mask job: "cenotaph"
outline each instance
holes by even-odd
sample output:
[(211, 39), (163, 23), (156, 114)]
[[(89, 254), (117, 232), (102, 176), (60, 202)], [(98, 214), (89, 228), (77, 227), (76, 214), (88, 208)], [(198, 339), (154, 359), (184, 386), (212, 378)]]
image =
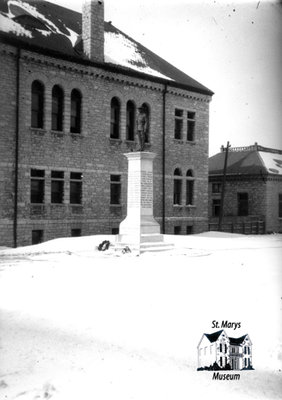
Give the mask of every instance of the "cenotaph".
[(116, 242), (117, 246), (127, 246), (131, 249), (141, 252), (145, 251), (162, 250), (169, 249), (173, 246), (164, 242), (163, 236), (160, 232), (160, 226), (153, 216), (153, 161), (156, 155), (155, 153), (143, 151), (138, 151), (124, 154), (128, 161), (128, 176), (127, 199), (127, 217), (120, 223), (119, 232)]

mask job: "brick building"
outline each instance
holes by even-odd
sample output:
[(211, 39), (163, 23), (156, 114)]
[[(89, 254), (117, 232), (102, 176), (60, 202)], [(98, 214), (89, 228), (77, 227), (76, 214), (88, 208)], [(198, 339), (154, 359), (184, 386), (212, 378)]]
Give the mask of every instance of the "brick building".
[(149, 123), (146, 139), (146, 150), (156, 153), (154, 164), (154, 216), (161, 226), (163, 233), (195, 233), (208, 230), (208, 149), (209, 105), (213, 92), (156, 55), (104, 20), (104, 1), (93, 0), (85, 3), (81, 14), (45, 1), (16, 1), (0, 0), (0, 90), (1, 94), (0, 145), (0, 245), (15, 246), (29, 244), (65, 236), (117, 233), (119, 225), (126, 213), (127, 161), (123, 154), (137, 149), (136, 120), (138, 107), (143, 106)]
[[(223, 214), (224, 214), (222, 230), (250, 234), (278, 232), (282, 232), (282, 151), (263, 147), (256, 144), (252, 146), (244, 147), (229, 148), (227, 160), (226, 177)], [(217, 230), (218, 226), (220, 211), (224, 164), (226, 151), (222, 147), (221, 152), (209, 158), (209, 225), (211, 230)]]

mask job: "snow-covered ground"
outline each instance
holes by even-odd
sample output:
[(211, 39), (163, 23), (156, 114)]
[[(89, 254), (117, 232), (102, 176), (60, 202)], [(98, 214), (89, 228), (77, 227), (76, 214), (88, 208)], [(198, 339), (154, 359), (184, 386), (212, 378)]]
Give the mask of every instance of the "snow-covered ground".
[[(166, 241), (175, 243), (175, 250), (157, 253), (124, 254), (111, 248), (105, 252), (97, 252), (97, 245), (105, 239), (114, 240), (114, 236), (100, 236), (60, 239), (34, 246), (0, 251), (0, 316), (1, 320), (0, 349), (0, 399), (34, 400), (39, 399), (69, 400), (120, 399), (124, 400), (239, 399), (281, 399), (281, 369), (282, 351), (281, 324), (282, 280), (280, 263), (282, 251), (282, 235), (249, 236), (215, 233), (186, 236), (165, 236)], [(203, 333), (213, 333), (212, 320), (241, 322), (241, 329), (225, 329), (229, 336), (238, 337), (248, 333), (253, 344), (253, 359), (254, 371), (240, 371), (240, 381), (214, 381), (212, 372), (197, 372), (197, 346)]]

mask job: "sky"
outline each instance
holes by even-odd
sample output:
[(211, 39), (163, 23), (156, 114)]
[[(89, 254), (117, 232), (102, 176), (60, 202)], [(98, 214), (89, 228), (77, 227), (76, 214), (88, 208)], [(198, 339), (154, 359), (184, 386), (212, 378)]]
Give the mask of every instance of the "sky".
[[(282, 1), (250, 1), (181, 0), (170, 1), (166, 0), (105, 0), (105, 20), (110, 21), (119, 29), (212, 90), (215, 94), (210, 105), (210, 131), (209, 154), (214, 155), (229, 141), (232, 147), (252, 145), (256, 142), (262, 146), (282, 149), (282, 135), (281, 131), (282, 121), (282, 86), (281, 82), (282, 48), (281, 44), (282, 32)], [(83, 0), (51, 0), (53, 2), (81, 12)]]

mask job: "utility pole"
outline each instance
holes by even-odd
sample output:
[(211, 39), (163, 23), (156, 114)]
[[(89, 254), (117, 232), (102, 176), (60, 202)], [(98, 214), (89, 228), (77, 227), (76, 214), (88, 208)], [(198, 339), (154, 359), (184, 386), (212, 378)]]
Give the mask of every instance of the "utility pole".
[(222, 187), (221, 198), (220, 210), (219, 221), (218, 230), (221, 231), (222, 229), (222, 222), (224, 214), (224, 201), (225, 191), (226, 173), (228, 157), (228, 150), (230, 146), (229, 142), (228, 140), (225, 150), (225, 157), (223, 173)]

